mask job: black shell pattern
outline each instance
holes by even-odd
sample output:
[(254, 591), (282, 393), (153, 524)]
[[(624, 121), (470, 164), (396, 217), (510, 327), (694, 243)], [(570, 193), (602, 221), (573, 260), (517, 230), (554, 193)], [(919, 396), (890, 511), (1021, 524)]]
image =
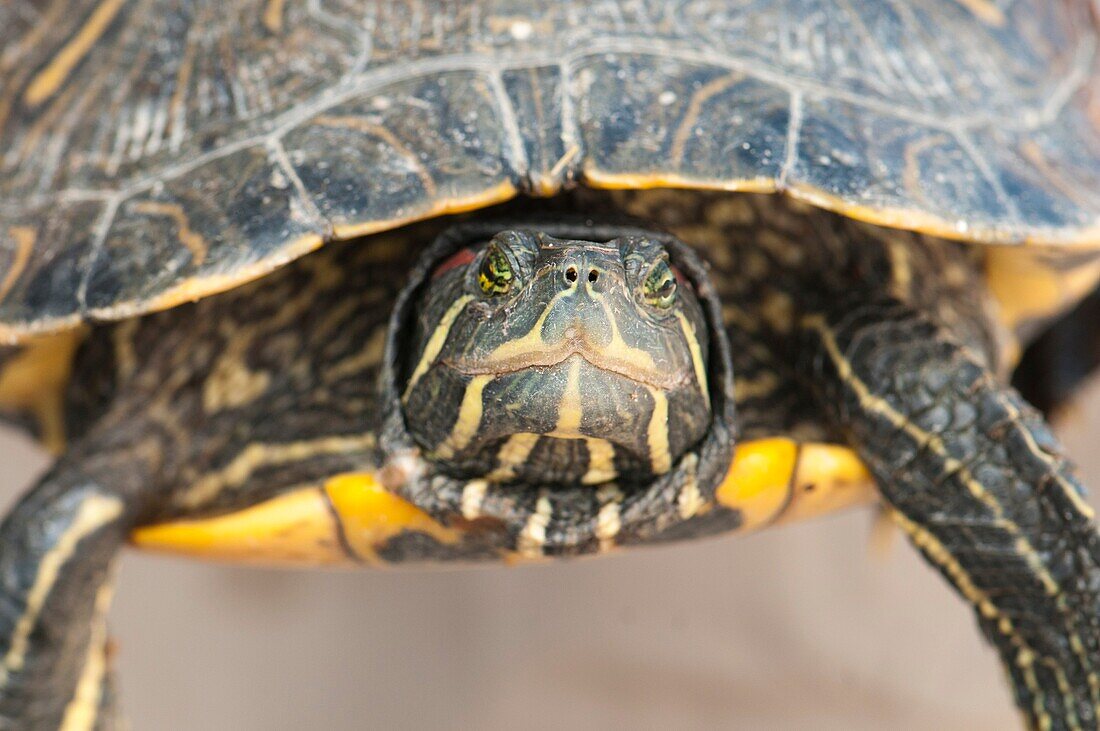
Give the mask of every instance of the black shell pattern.
[(1088, 0), (574, 0), (561, 2), (388, 0), (9, 0), (0, 5), (0, 344), (79, 323), (123, 318), (219, 292), (270, 271), (334, 238), (346, 238), (443, 213), (480, 207), (518, 194), (551, 195), (574, 180), (598, 187), (680, 187), (783, 192), (855, 217), (972, 241), (1100, 246), (1100, 85), (1096, 19)]

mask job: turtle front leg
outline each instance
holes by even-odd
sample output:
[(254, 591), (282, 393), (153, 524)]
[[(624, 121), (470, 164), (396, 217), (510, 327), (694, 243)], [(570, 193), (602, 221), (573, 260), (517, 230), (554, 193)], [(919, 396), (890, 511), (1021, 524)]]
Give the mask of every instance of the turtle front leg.
[(898, 523), (923, 555), (973, 605), (986, 636), (997, 647), (1015, 688), (1016, 698), (1032, 726), (1045, 729), (1097, 729), (1100, 706), (1100, 539), (1072, 468), (1042, 417), (940, 326), (905, 305), (890, 300), (846, 306), (805, 317), (802, 373), (817, 395), (821, 408), (844, 430), (874, 476)]
[(113, 561), (126, 538), (132, 509), (125, 498), (62, 462), (25, 496), (0, 525), (0, 727), (33, 731), (39, 729), (100, 729), (113, 727), (113, 705), (107, 654), (106, 616), (111, 598)]
[[(177, 530), (193, 539), (205, 529), (200, 520), (229, 521), (239, 512), (247, 539), (227, 546), (232, 537), (200, 535), (204, 554), (241, 558), (240, 543), (262, 544), (267, 537), (300, 563), (357, 563), (383, 552), (396, 560), (434, 554), (452, 535), (378, 486), (374, 476), (380, 466), (378, 376), (392, 302), (408, 268), (409, 247), (392, 247), (384, 253), (364, 247), (323, 252), (272, 274), (261, 283), (124, 324), (93, 329), (77, 353), (66, 411), (72, 443), (55, 468), (22, 499), (0, 528), (0, 729), (92, 728), (110, 725), (99, 704), (111, 704), (103, 668), (104, 627), (113, 559), (137, 529), (156, 523), (195, 520), (201, 524)], [(284, 523), (261, 536), (253, 507), (275, 503)], [(352, 473), (360, 481), (335, 479)]]

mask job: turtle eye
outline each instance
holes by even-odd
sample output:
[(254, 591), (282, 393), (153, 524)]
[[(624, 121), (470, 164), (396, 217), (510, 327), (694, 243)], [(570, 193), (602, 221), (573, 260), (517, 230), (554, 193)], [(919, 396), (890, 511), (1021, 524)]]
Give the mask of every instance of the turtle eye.
[(643, 283), (643, 295), (648, 304), (663, 309), (671, 307), (675, 300), (677, 285), (676, 278), (666, 260), (661, 259), (651, 268)]
[(495, 243), (490, 243), (484, 255), (478, 273), (478, 283), (482, 291), (488, 295), (494, 295), (503, 294), (509, 291), (513, 278), (513, 272), (505, 252)]

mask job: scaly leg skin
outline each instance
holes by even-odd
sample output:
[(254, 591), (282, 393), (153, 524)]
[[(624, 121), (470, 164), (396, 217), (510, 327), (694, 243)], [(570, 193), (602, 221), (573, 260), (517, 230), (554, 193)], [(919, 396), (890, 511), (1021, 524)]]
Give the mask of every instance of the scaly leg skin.
[(880, 228), (795, 206), (776, 197), (712, 198), (659, 192), (619, 194), (632, 212), (659, 220), (690, 241), (701, 241), (716, 268), (744, 399), (738, 398), (739, 417), (801, 429), (816, 425), (825, 437), (846, 440), (863, 457), (895, 517), (924, 555), (975, 607), (983, 629), (1001, 653), (1027, 720), (1036, 728), (1097, 728), (1100, 679), (1100, 541), (1072, 470), (1040, 416), (994, 376), (1004, 334), (989, 301), (982, 249)]
[(803, 317), (802, 371), (826, 413), (849, 435), (911, 541), (975, 608), (981, 628), (1000, 653), (1015, 689), (1016, 699), (1032, 727), (1043, 729), (1097, 729), (1100, 706), (1100, 541), (1072, 467), (1040, 415), (993, 375), (977, 356), (940, 327), (905, 304), (887, 299), (877, 303), (845, 304)]
[(133, 528), (153, 522), (237, 510), (300, 487), (323, 485), (330, 476), (376, 467), (376, 378), (388, 311), (408, 255), (394, 248), (395, 264), (370, 247), (333, 249), (332, 253), (292, 265), (257, 284), (164, 313), (94, 331), (79, 354), (66, 417), (73, 443), (57, 464), (0, 524), (0, 730), (111, 728), (114, 706), (104, 651), (112, 562)]
[(113, 700), (107, 656), (106, 615), (110, 601), (113, 560), (125, 539), (129, 512), (126, 500), (61, 464), (25, 496), (0, 526), (0, 727), (25, 730), (113, 728)]

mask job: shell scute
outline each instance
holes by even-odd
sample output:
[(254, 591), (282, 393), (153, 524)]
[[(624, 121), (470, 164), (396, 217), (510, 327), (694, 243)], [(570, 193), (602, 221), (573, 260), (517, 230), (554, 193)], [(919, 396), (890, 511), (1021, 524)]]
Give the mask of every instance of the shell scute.
[[(573, 180), (599, 187), (681, 187), (763, 191), (776, 190), (863, 220), (983, 243), (1100, 246), (1100, 133), (1097, 120), (1098, 32), (1095, 12), (1088, 1), (1023, 0), (1008, 5), (950, 0), (890, 3), (831, 0), (640, 2), (570, 0), (546, 5), (335, 0), (327, 2), (107, 3), (85, 0), (43, 8), (16, 3), (0, 27), (0, 273), (0, 340), (10, 342), (87, 319), (126, 317), (202, 296), (245, 282), (330, 240), (381, 230), (416, 219), (484, 206), (525, 191), (549, 196)], [(29, 255), (22, 229), (36, 230)], [(200, 238), (210, 250), (194, 259)]]

